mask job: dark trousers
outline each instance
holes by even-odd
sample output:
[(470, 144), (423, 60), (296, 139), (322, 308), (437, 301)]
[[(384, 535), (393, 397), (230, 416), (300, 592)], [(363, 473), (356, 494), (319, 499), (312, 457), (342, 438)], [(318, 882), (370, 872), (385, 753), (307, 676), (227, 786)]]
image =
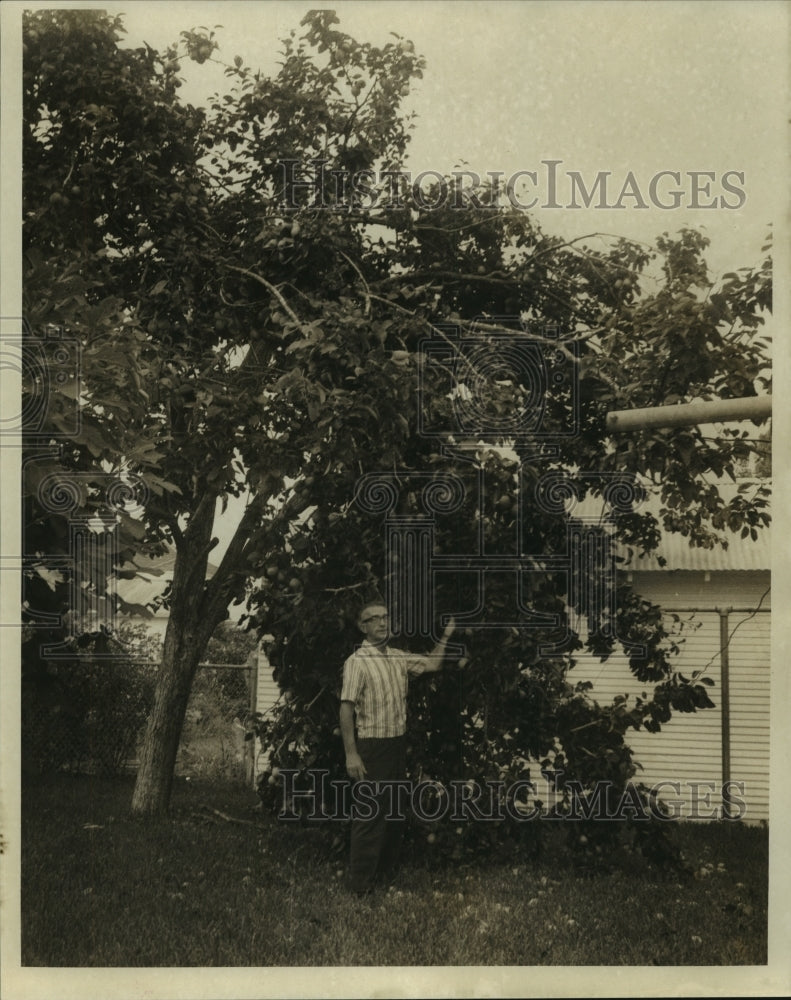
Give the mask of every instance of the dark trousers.
[[(376, 876), (391, 877), (397, 868), (400, 852), (404, 823), (403, 819), (386, 819), (391, 800), (397, 805), (397, 798), (394, 792), (381, 791), (374, 795), (377, 806), (374, 817), (367, 819), (356, 817), (354, 806), (352, 816), (350, 850), (350, 889), (359, 892), (366, 891), (373, 887)], [(391, 738), (362, 738), (357, 740), (357, 749), (366, 769), (366, 782), (382, 782), (405, 779), (405, 736)]]

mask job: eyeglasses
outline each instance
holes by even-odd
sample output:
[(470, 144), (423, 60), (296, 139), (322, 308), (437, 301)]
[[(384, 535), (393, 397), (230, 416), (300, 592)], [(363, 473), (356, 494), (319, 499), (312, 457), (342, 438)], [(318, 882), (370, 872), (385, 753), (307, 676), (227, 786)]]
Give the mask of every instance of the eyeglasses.
[(361, 624), (365, 624), (376, 621), (387, 621), (389, 617), (388, 613), (381, 615), (372, 615), (366, 618), (361, 620)]

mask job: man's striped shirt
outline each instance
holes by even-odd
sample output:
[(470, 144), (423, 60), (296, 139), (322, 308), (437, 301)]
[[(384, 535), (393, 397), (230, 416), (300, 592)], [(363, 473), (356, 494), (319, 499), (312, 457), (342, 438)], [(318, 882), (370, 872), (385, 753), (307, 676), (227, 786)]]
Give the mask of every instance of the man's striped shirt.
[(357, 734), (359, 738), (387, 738), (403, 735), (406, 730), (406, 701), (409, 674), (417, 675), (426, 671), (431, 663), (426, 657), (403, 652), (386, 646), (380, 649), (366, 640), (344, 663), (341, 700), (355, 703)]

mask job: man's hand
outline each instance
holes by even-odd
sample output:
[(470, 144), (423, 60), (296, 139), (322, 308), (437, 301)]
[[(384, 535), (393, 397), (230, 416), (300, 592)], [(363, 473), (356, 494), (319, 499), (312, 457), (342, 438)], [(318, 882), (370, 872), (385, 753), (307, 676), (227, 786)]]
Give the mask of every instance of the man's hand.
[(346, 767), (348, 776), (355, 780), (361, 780), (366, 776), (367, 772), (364, 763), (358, 753), (348, 754), (346, 760)]
[(456, 628), (455, 618), (451, 618), (445, 628), (441, 637), (430, 653), (424, 657), (425, 666), (422, 668), (426, 672), (434, 672), (442, 669), (442, 663), (446, 653), (446, 647), (448, 640)]
[(441, 641), (447, 641), (456, 629), (456, 624), (455, 620), (452, 616), (449, 621), (444, 630)]

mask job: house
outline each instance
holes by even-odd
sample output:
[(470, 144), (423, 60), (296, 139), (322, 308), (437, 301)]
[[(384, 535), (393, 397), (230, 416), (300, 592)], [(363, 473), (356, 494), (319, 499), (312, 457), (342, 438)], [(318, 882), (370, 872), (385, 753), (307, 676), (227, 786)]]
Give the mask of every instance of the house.
[[(771, 551), (769, 529), (763, 529), (755, 541), (729, 532), (727, 548), (695, 549), (679, 534), (665, 534), (656, 554), (666, 560), (663, 566), (654, 558), (632, 558), (623, 571), (638, 594), (661, 606), (669, 623), (678, 617), (684, 641), (673, 668), (689, 677), (697, 671), (714, 682), (707, 690), (716, 707), (692, 713), (675, 713), (660, 733), (630, 732), (628, 738), (636, 759), (642, 766), (635, 780), (652, 787), (664, 782), (659, 798), (685, 818), (705, 820), (729, 815), (750, 822), (769, 820), (769, 719), (771, 632)], [(602, 703), (611, 703), (616, 696), (625, 695), (631, 700), (652, 687), (636, 681), (623, 654), (603, 662), (587, 654), (579, 657), (570, 679), (592, 681), (591, 697)], [(728, 788), (733, 792), (729, 811)]]
[[(266, 642), (266, 637), (259, 642), (256, 652), (250, 656), (254, 671), (251, 686), (252, 695), (251, 700), (251, 712), (265, 715), (270, 712), (281, 697), (281, 691), (279, 686), (273, 678), (273, 670), (265, 652)], [(257, 784), (258, 777), (267, 766), (269, 748), (263, 746), (256, 737), (254, 744), (254, 763), (252, 776), (253, 784)]]

